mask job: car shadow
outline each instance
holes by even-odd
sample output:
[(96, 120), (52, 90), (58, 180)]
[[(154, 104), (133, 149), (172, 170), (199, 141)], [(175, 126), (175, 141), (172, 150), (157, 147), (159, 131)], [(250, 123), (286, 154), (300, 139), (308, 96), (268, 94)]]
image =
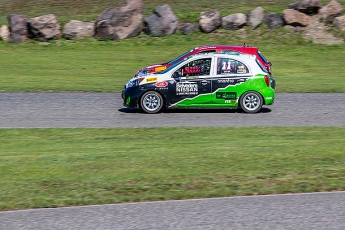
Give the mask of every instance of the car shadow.
[(122, 108), (117, 110), (120, 112), (125, 113), (145, 113), (142, 109), (136, 108)]
[[(157, 114), (161, 114), (164, 113), (169, 114), (190, 113), (228, 113), (232, 114), (235, 113), (241, 113), (246, 114), (242, 109), (238, 108), (239, 109), (162, 109), (160, 113)], [(117, 111), (124, 113), (132, 113), (147, 114), (142, 109), (136, 108), (122, 108)], [(263, 113), (270, 113), (272, 110), (268, 108), (262, 108), (258, 113), (258, 114)]]

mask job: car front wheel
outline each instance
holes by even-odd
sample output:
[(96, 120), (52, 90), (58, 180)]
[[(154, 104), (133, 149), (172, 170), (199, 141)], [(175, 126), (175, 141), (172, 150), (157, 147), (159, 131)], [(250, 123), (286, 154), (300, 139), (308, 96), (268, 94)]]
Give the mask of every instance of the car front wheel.
[(149, 91), (143, 94), (145, 95), (142, 96), (140, 101), (141, 107), (146, 113), (157, 113), (162, 109), (163, 105), (163, 99), (161, 95), (157, 92), (153, 91)]
[(256, 113), (261, 110), (263, 104), (263, 100), (262, 96), (258, 93), (253, 91), (248, 91), (241, 96), (240, 101), (240, 105), (243, 111), (247, 113)]

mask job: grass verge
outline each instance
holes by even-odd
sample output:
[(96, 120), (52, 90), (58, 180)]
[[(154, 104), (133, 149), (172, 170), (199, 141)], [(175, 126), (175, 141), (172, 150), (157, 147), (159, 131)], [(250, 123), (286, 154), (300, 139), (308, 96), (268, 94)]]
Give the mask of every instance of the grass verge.
[[(31, 42), (22, 44), (10, 44), (0, 43), (0, 57), (3, 67), (0, 74), (0, 92), (66, 92), (70, 91), (107, 92), (120, 92), (125, 82), (132, 78), (137, 70), (150, 64), (168, 61), (197, 46), (211, 44), (243, 45), (244, 41), (249, 45), (258, 46), (267, 59), (273, 63), (273, 74), (277, 82), (277, 92), (304, 92), (345, 93), (345, 82), (342, 75), (345, 71), (345, 66), (342, 61), (345, 54), (345, 45), (339, 45), (329, 46), (312, 44), (305, 40), (298, 34), (291, 34), (284, 29), (272, 31), (263, 29), (259, 31), (244, 30), (233, 32), (220, 30), (211, 35), (198, 32), (190, 36), (185, 36), (177, 34), (166, 37), (155, 38), (145, 35), (130, 39), (119, 41), (98, 41), (93, 39), (78, 41), (61, 40), (44, 43)], [(244, 33), (247, 38), (241, 38)]]
[(345, 190), (345, 127), (272, 127), (268, 128), (136, 128), (124, 129), (120, 128), (110, 129), (0, 129), (0, 170), (1, 175), (0, 186), (0, 210), (9, 210), (34, 208), (144, 201), (214, 197), (245, 195), (326, 191)]

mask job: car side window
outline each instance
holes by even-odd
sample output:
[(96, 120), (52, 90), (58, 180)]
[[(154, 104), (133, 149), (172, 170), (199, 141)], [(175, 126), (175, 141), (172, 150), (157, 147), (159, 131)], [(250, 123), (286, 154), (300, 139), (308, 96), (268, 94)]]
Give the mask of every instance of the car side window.
[(218, 58), (217, 61), (217, 75), (228, 74), (245, 74), (249, 72), (249, 71), (246, 65), (239, 61), (228, 58)]
[(215, 50), (208, 50), (204, 51), (198, 52), (198, 54), (205, 54), (214, 53), (217, 51)]
[(175, 72), (176, 74), (177, 72), (180, 77), (199, 76), (205, 76), (210, 75), (211, 65), (211, 58), (202, 58), (204, 59), (199, 59), (191, 61), (186, 64), (180, 68)]

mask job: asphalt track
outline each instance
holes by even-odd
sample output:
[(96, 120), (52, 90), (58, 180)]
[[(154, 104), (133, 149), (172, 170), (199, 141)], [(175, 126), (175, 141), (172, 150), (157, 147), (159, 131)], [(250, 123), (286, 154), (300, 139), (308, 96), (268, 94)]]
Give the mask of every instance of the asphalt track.
[(40, 229), (49, 230), (74, 230), (78, 229), (83, 230), (155, 230), (238, 230), (242, 229), (275, 230), (286, 229), (297, 230), (341, 230), (345, 229), (345, 192), (335, 192), (331, 193), (321, 193), (277, 195), (220, 198), (176, 201), (147, 202), (77, 207), (40, 209), (0, 212), (0, 230), (36, 230)]
[[(48, 209), (40, 209), (0, 212), (0, 230), (7, 229), (19, 230), (24, 229), (100, 229), (177, 230), (258, 229), (345, 229), (345, 192), (295, 194), (204, 199), (179, 201), (149, 202)], [(167, 126), (171, 127), (190, 126), (232, 126), (236, 127), (243, 126), (345, 126), (345, 94), (277, 94), (275, 104), (271, 106), (265, 106), (259, 114), (245, 114), (238, 110), (165, 110), (158, 114), (145, 114), (141, 110), (123, 108), (120, 94), (86, 93), (0, 93), (0, 128), (95, 127), (148, 127)]]
[(0, 93), (0, 106), (1, 110), (0, 123), (0, 128), (25, 128), (70, 127), (151, 127), (210, 126), (223, 127), (227, 126), (231, 127), (250, 126), (345, 126), (345, 94), (277, 94), (274, 105), (270, 106), (264, 106), (261, 112), (256, 114), (245, 114), (238, 110), (164, 110), (159, 114), (146, 114), (138, 109), (127, 109), (122, 106), (122, 100), (120, 94), (88, 93)]

